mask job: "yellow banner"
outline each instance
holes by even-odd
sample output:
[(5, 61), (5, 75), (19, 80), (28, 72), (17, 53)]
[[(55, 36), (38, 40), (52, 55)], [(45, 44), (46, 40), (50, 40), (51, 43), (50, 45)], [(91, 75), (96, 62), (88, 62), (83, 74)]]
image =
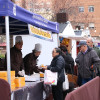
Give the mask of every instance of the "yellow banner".
[(50, 31), (47, 31), (36, 27), (31, 25), (29, 25), (29, 30), (30, 34), (38, 37), (42, 39), (47, 39), (52, 40), (52, 35)]

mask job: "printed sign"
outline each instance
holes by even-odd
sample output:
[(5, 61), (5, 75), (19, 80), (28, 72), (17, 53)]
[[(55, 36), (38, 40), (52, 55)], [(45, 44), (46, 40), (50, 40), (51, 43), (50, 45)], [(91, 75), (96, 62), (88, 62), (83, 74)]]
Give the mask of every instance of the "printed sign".
[(29, 25), (28, 24), (29, 30), (30, 35), (32, 35), (38, 38), (50, 41), (53, 41), (52, 33), (49, 31), (44, 30), (31, 25)]
[(13, 13), (16, 17), (16, 5), (14, 4), (13, 9)]

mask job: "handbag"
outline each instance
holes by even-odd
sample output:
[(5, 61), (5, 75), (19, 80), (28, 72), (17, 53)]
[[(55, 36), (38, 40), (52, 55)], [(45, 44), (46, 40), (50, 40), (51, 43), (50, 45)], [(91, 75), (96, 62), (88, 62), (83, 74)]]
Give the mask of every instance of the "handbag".
[(75, 87), (79, 86), (77, 84), (77, 80), (79, 78), (75, 75), (71, 74), (67, 74), (68, 76), (68, 81), (74, 83)]
[(55, 85), (57, 85), (58, 73), (57, 72), (53, 72), (49, 70), (45, 70), (44, 75), (44, 84)]
[(69, 88), (68, 76), (65, 74), (65, 81), (63, 83), (63, 91), (70, 89)]
[(71, 74), (67, 74), (68, 76), (68, 81), (74, 83), (75, 87), (77, 87), (78, 86), (77, 82), (78, 76), (77, 75), (73, 75), (73, 73), (71, 65), (70, 64)]

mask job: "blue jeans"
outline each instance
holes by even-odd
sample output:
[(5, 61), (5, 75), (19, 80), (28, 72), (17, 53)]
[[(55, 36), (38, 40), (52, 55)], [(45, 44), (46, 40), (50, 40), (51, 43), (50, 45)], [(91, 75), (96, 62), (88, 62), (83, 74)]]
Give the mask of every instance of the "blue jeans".
[(82, 85), (88, 82), (89, 81), (93, 79), (91, 78), (82, 78)]

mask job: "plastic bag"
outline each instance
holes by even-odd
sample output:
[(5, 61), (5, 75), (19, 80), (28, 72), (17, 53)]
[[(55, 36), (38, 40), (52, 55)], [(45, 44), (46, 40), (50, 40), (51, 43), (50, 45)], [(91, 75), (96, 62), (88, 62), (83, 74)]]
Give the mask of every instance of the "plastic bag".
[(68, 77), (65, 73), (65, 81), (63, 83), (63, 91), (64, 91), (69, 89), (69, 84)]
[(53, 72), (49, 70), (45, 70), (44, 77), (44, 84), (57, 85), (58, 73), (57, 72)]

